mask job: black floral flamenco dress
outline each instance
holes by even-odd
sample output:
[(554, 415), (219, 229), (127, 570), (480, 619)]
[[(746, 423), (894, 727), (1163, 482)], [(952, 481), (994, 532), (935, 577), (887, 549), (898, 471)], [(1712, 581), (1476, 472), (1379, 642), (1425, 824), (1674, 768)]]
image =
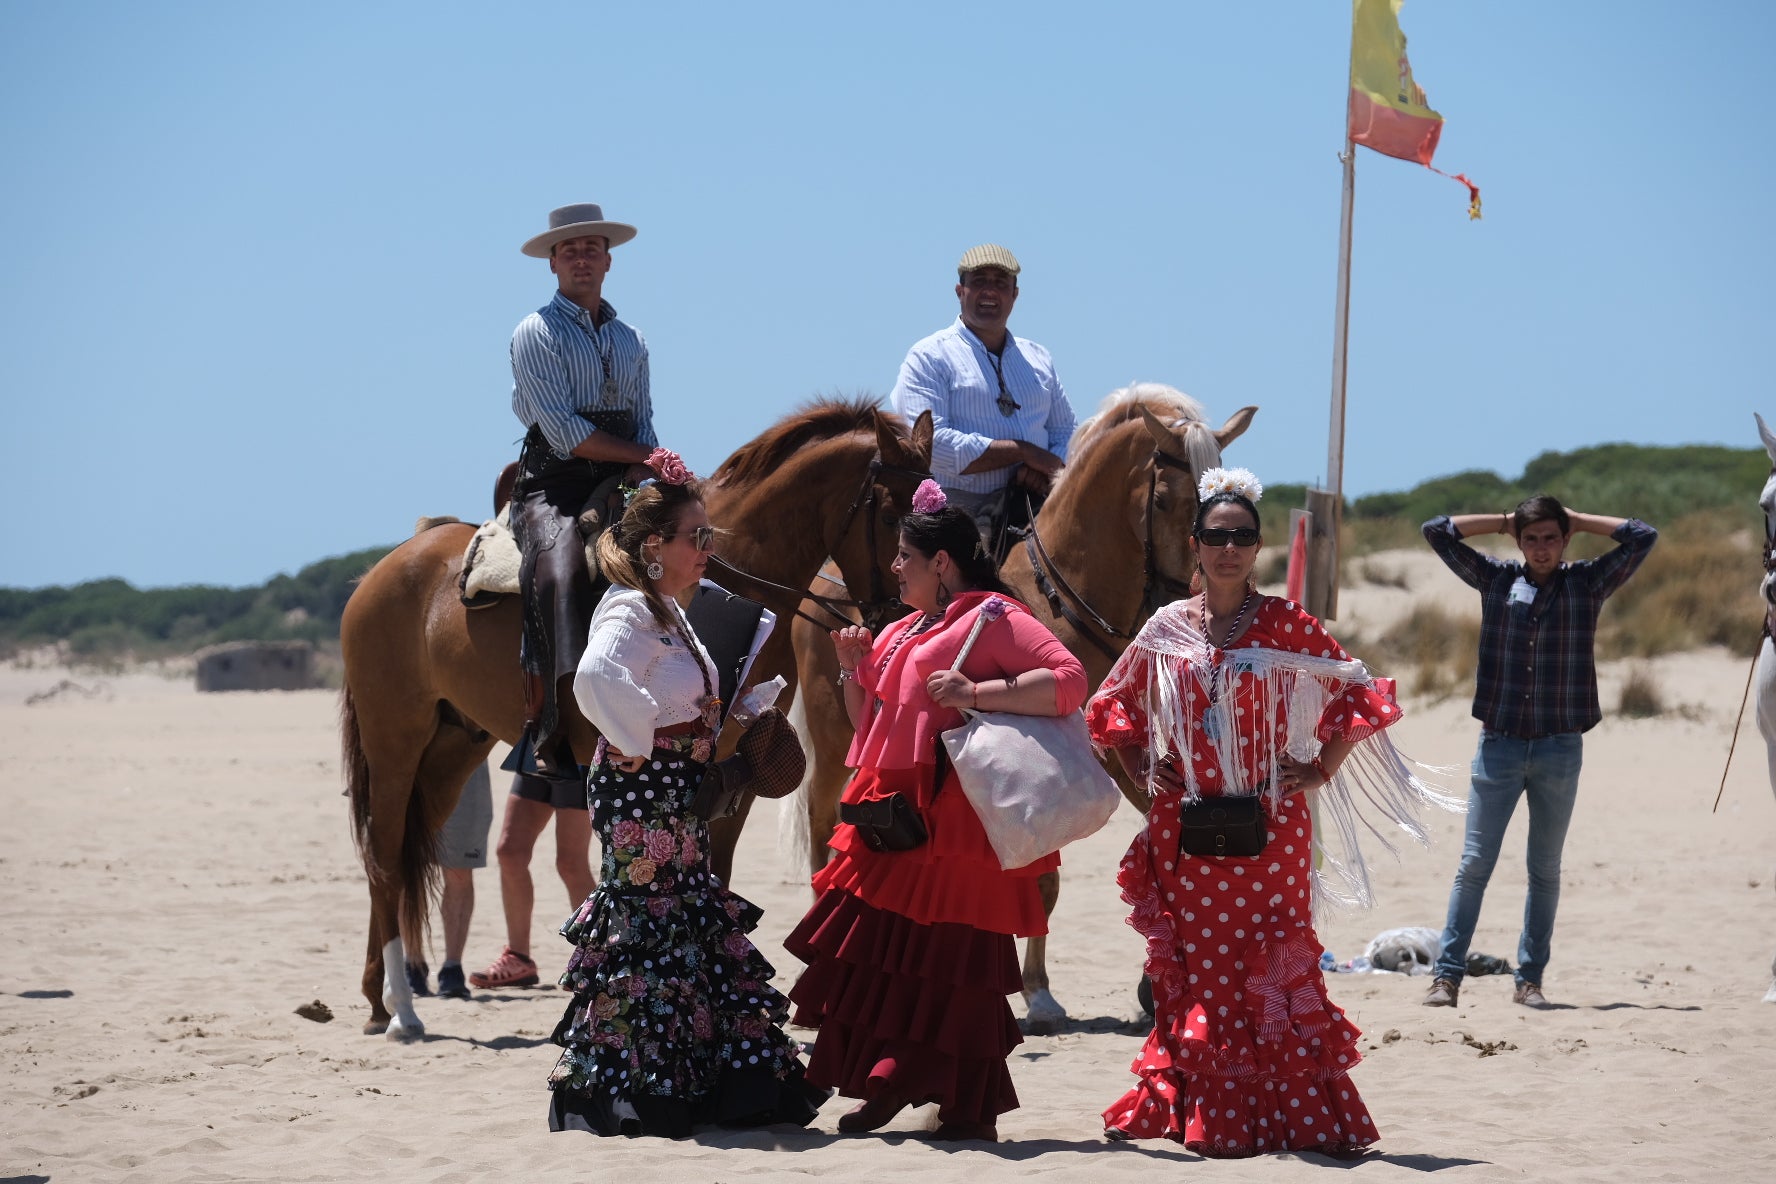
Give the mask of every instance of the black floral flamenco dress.
[(551, 1038), (564, 1049), (551, 1076), (550, 1130), (581, 1129), (599, 1134), (683, 1137), (703, 1125), (808, 1124), (828, 1094), (806, 1083), (797, 1044), (783, 1031), (788, 1000), (770, 984), (775, 970), (747, 937), (763, 915), (758, 907), (725, 888), (710, 868), (707, 826), (690, 808), (708, 753), (708, 736), (688, 729), (659, 737), (649, 757), (634, 774), (613, 766), (602, 743), (590, 775), (589, 806), (604, 852), (599, 885), (560, 930), (575, 947), (558, 985), (574, 994)]

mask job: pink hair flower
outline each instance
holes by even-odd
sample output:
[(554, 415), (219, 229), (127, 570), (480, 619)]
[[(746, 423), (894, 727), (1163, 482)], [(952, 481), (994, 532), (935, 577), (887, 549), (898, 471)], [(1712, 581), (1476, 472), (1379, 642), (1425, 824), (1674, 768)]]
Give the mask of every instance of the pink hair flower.
[(912, 501), (913, 512), (924, 514), (933, 514), (947, 508), (947, 497), (940, 485), (933, 479), (927, 478), (916, 488)]
[(678, 453), (657, 446), (649, 455), (644, 463), (649, 468), (655, 471), (662, 482), (672, 485), (685, 485), (693, 476)]

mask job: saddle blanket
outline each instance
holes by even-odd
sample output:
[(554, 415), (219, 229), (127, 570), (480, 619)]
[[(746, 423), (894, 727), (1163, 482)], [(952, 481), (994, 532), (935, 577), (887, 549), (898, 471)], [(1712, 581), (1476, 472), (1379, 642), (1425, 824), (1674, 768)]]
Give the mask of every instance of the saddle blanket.
[[(496, 517), (483, 523), (472, 537), (464, 553), (459, 587), (464, 601), (519, 593), (520, 552), (510, 528), (508, 507), (502, 509)], [(459, 517), (421, 517), (414, 526), (416, 535), (434, 527), (460, 522)]]

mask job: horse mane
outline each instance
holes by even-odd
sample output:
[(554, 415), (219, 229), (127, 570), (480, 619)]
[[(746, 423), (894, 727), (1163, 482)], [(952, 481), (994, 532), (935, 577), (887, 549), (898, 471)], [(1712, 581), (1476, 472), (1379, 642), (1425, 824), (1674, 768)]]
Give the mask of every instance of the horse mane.
[(722, 484), (751, 482), (775, 471), (796, 452), (809, 443), (861, 431), (874, 431), (877, 414), (883, 414), (903, 436), (907, 428), (900, 417), (879, 407), (876, 399), (868, 396), (820, 397), (794, 410), (753, 440), (736, 451), (715, 470), (710, 479)]
[(1206, 410), (1199, 401), (1169, 385), (1152, 382), (1136, 382), (1107, 394), (1091, 417), (1078, 424), (1069, 442), (1069, 465), (1062, 472), (1062, 481), (1073, 470), (1074, 464), (1097, 442), (1107, 437), (1115, 428), (1140, 416), (1144, 408), (1171, 429), (1185, 429), (1188, 458), (1196, 475), (1221, 463), (1219, 445), (1205, 418)]

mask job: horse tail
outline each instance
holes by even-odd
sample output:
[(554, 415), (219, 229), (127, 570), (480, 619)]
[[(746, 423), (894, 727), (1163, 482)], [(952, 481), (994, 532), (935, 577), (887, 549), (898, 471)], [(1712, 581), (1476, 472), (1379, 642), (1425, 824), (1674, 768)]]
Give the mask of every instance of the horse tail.
[(356, 703), (348, 684), (341, 692), (340, 719), (342, 764), (350, 810), (354, 841), (373, 889), (385, 883), (393, 871), (399, 896), (400, 923), (404, 931), (423, 941), (428, 927), (428, 904), (440, 875), (436, 857), (436, 841), (426, 823), (425, 804), (416, 786), (408, 793), (398, 868), (383, 868), (374, 853), (372, 830), (372, 801), (370, 767), (363, 748)]
[(367, 872), (374, 875), (370, 847), (370, 773), (368, 761), (363, 749), (356, 705), (349, 684), (342, 689), (340, 703), (341, 767), (346, 784), (345, 790), (349, 803), (354, 842)]

